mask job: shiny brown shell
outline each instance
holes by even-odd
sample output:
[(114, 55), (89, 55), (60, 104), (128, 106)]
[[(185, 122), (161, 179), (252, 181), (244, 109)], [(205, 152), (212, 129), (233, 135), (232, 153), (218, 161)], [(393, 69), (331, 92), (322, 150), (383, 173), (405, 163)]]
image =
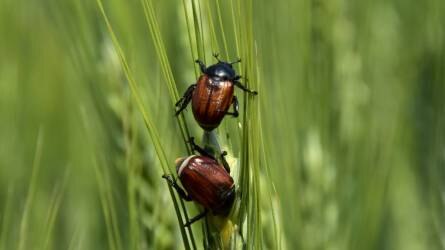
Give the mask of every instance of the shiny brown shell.
[(178, 176), (184, 188), (192, 199), (215, 214), (226, 215), (230, 212), (235, 196), (235, 186), (232, 178), (223, 167), (214, 159), (204, 156), (197, 156), (193, 155), (183, 160), (177, 167)]
[(192, 109), (195, 119), (204, 130), (210, 131), (217, 127), (221, 122), (232, 103), (234, 92), (233, 82), (229, 81), (217, 81), (204, 74), (198, 79), (196, 88), (193, 93), (192, 100)]

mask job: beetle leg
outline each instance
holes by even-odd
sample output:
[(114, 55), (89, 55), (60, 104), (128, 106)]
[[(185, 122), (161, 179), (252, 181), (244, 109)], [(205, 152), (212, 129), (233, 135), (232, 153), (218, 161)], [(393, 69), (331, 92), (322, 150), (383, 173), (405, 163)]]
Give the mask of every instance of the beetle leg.
[(202, 73), (205, 73), (206, 71), (206, 65), (200, 60), (198, 58), (195, 62), (199, 64), (200, 69)]
[(237, 80), (234, 80), (234, 82), (235, 86), (236, 86), (242, 89), (242, 90), (254, 95), (257, 95), (258, 94), (257, 91), (253, 91), (249, 89), (243, 85), (242, 84), (242, 83)]
[(190, 225), (206, 216), (206, 215), (208, 212), (208, 211), (206, 208), (205, 210), (196, 216), (192, 218), (186, 223), (184, 225), (185, 227), (189, 227)]
[(222, 164), (227, 172), (228, 173), (230, 173), (230, 167), (225, 158), (225, 157), (227, 154), (226, 150), (225, 152), (224, 150), (221, 154), (221, 158)]
[(186, 91), (182, 97), (177, 101), (175, 105), (178, 109), (178, 107), (180, 108), (176, 111), (175, 116), (178, 116), (187, 106), (190, 101), (191, 101), (193, 92), (196, 87), (196, 84), (192, 84)]
[(218, 62), (222, 62), (221, 61), (219, 58), (219, 53), (213, 53), (213, 57), (215, 57), (215, 58)]
[(188, 142), (189, 142), (191, 146), (193, 151), (197, 151), (200, 155), (205, 156), (206, 156), (215, 160), (216, 161), (215, 157), (213, 155), (209, 153), (203, 148), (197, 145), (194, 141), (194, 137), (190, 137)]
[[(244, 77), (240, 76), (242, 75), (236, 75), (234, 79), (232, 80), (234, 81), (238, 81)], [(248, 81), (247, 78), (244, 78), (247, 82)]]
[(236, 96), (234, 96), (232, 102), (233, 107), (234, 111), (235, 112), (226, 112), (226, 114), (231, 115), (234, 117), (238, 117), (239, 115), (239, 105), (238, 100)]
[(192, 201), (192, 198), (187, 194), (186, 193), (177, 183), (175, 179), (170, 175), (163, 175), (162, 178), (166, 179), (167, 183), (176, 190), (180, 197), (185, 200), (188, 201)]
[(233, 65), (234, 64), (242, 62), (241, 61), (241, 60), (239, 57), (237, 60), (233, 62), (229, 62), (229, 64)]

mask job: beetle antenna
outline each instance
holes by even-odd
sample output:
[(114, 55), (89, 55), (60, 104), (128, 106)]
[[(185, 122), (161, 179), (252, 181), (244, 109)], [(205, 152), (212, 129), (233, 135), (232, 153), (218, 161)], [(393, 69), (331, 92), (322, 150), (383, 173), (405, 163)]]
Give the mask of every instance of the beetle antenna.
[(229, 64), (233, 65), (234, 64), (242, 62), (241, 61), (240, 57), (239, 59), (233, 62), (229, 63)]
[(219, 59), (219, 53), (213, 53), (213, 55), (219, 63), (220, 62), (222, 61)]

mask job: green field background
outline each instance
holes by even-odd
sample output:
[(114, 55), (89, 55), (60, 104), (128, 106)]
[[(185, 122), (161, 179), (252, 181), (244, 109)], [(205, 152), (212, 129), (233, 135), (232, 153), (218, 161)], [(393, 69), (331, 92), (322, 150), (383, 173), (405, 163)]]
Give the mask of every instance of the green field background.
[[(242, 0), (201, 0), (202, 18), (227, 28), (223, 36), (220, 28), (204, 29), (204, 36), (214, 34), (215, 40), (206, 42), (206, 63), (212, 63), (211, 53), (218, 48), (223, 59), (233, 60), (242, 55), (236, 55), (234, 29), (245, 20), (251, 20), (252, 42), (249, 46), (255, 60), (256, 77), (259, 94), (253, 105), (257, 108), (263, 148), (261, 155), (270, 172), (261, 169), (261, 189), (256, 192), (261, 202), (262, 220), (258, 226), (264, 237), (256, 249), (315, 249), (350, 250), (374, 249), (421, 250), (445, 249), (445, 0), (381, 0), (277, 0), (245, 0), (252, 8), (247, 18), (233, 25), (228, 6)], [(0, 250), (55, 249), (184, 249), (175, 213), (151, 139), (144, 128), (142, 116), (135, 103), (108, 31), (96, 1), (76, 0), (0, 0)], [(145, 109), (150, 113), (171, 168), (175, 159), (186, 154), (158, 57), (140, 1), (106, 0), (104, 7), (134, 75)], [(183, 2), (179, 0), (153, 1), (156, 20), (178, 90), (181, 94), (196, 78)], [(241, 157), (240, 126), (243, 119), (226, 118), (218, 132), (233, 161)], [(201, 132), (189, 111), (184, 113), (192, 135), (199, 137)], [(218, 4), (221, 8), (222, 17), (212, 16)], [(190, 214), (197, 213), (196, 207), (189, 206)], [(262, 206), (264, 199), (274, 206)], [(197, 240), (198, 250), (203, 245)], [(245, 102), (240, 104), (243, 113)]]

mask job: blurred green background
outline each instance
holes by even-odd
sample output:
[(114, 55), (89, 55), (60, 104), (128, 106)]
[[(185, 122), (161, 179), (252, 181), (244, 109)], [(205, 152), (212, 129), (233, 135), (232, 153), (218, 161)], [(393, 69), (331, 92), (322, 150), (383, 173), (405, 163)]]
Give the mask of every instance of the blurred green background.
[[(258, 67), (260, 116), (265, 148), (264, 152), (276, 192), (273, 199), (279, 207), (275, 212), (283, 249), (445, 249), (445, 0), (416, 1), (412, 0), (284, 0), (276, 1), (252, 0), (253, 12), (252, 20), (254, 47)], [(95, 1), (69, 0), (0, 0), (0, 249), (114, 249), (182, 249), (182, 245), (173, 208), (152, 144), (144, 128), (141, 116), (133, 101), (103, 19)], [(171, 162), (185, 152), (166, 87), (162, 82), (161, 69), (140, 2), (111, 0), (103, 2), (139, 86), (145, 106), (153, 116), (162, 143)], [(182, 0), (153, 1), (163, 41), (180, 94), (196, 79), (184, 15)], [(239, 132), (237, 119), (224, 119), (223, 131)], [(188, 111), (186, 116), (193, 135), (201, 133)], [(265, 231), (273, 225), (266, 215), (261, 226)], [(230, 13), (226, 0), (219, 0), (223, 13)], [(221, 21), (227, 27), (232, 27), (231, 19), (224, 14)], [(239, 157), (238, 141), (231, 152), (234, 158)], [(239, 56), (230, 51), (230, 60)], [(208, 1), (212, 12), (215, 1)], [(228, 30), (229, 44), (234, 39)]]

